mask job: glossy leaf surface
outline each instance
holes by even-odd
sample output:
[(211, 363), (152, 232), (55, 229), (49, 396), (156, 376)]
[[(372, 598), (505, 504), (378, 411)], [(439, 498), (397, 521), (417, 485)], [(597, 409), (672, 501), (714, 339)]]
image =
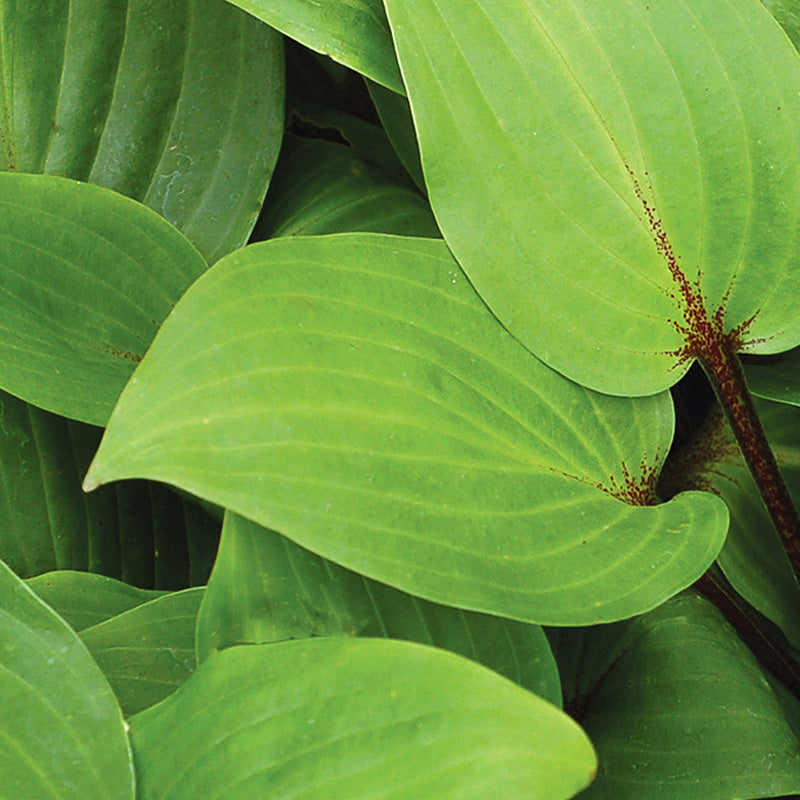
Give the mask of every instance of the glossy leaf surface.
[(402, 639), (437, 646), (475, 660), (555, 704), (561, 705), (561, 692), (557, 669), (541, 627), (434, 604), (401, 592), (333, 564), (294, 544), (288, 539), (237, 516), (227, 515), (219, 553), (198, 617), (197, 648), (201, 660), (214, 651), (238, 644), (264, 643), (318, 636), (351, 636)]
[(54, 610), (78, 633), (160, 596), (164, 592), (140, 589), (103, 575), (67, 570), (57, 570), (28, 579), (27, 584), (38, 596)]
[(749, 363), (746, 367), (747, 380), (752, 393), (762, 398), (796, 406), (800, 406), (800, 347), (767, 359), (760, 363)]
[(73, 630), (0, 561), (0, 697), (0, 770), (2, 793), (5, 797), (29, 800), (134, 800), (133, 767), (120, 709), (108, 684)]
[(800, 225), (800, 57), (758, 0), (654, 0), (554, 3), (543, 0), (421, 0), (387, 0), (386, 5), (418, 134), (429, 197), (446, 240), (476, 288), (505, 326), (540, 358), (583, 385), (614, 394), (643, 395), (667, 388), (718, 339), (727, 338), (734, 348), (772, 354), (800, 342), (800, 257), (794, 244)]
[(125, 715), (131, 715), (148, 708), (166, 697), (186, 681), (196, 667), (195, 648), (195, 629), (198, 610), (205, 588), (193, 588), (159, 597), (81, 632), (81, 638), (113, 688)]
[(438, 229), (429, 206), (421, 196), (407, 186), (401, 185), (379, 170), (364, 161), (353, 148), (321, 140), (305, 140), (287, 136), (264, 209), (254, 232), (257, 238), (263, 240), (280, 236), (366, 231), (416, 236), (438, 237)]
[(282, 131), (284, 84), (281, 40), (277, 33), (236, 8), (218, 0), (178, 0), (168, 3), (133, 0), (125, 5), (109, 0), (48, 4), (0, 2), (0, 70), (4, 90), (0, 98), (0, 167), (14, 171), (52, 173), (107, 186), (149, 205), (185, 233), (210, 262), (245, 243), (255, 221), (278, 153)]
[(303, 0), (227, 0), (311, 49), (324, 54), (387, 87), (402, 92), (403, 86), (399, 73), (387, 21), (381, 0), (328, 0), (310, 3)]
[(573, 797), (593, 776), (594, 758), (591, 745), (577, 726), (558, 709), (482, 667), (444, 651), (409, 643), (382, 640), (317, 638), (266, 645), (234, 647), (212, 656), (169, 700), (130, 720), (141, 800), (222, 796), (234, 800), (264, 795), (273, 798), (375, 799), (390, 796), (437, 800), (495, 797), (555, 800)]
[(52, 176), (22, 175), (0, 171), (0, 387), (49, 411), (93, 424), (104, 425), (122, 389), (173, 304), (206, 268), (205, 260), (179, 232), (149, 209), (123, 196), (98, 187)]
[(598, 750), (600, 765), (598, 779), (580, 798), (626, 800), (723, 800), (793, 795), (800, 790), (800, 751), (781, 694), (777, 697), (752, 654), (715, 608), (698, 595), (684, 594), (636, 620), (589, 630), (559, 631), (555, 648), (565, 685), (565, 701), (586, 730)]
[(727, 511), (714, 495), (685, 494), (662, 506), (644, 506), (672, 435), (672, 408), (667, 395), (635, 400), (596, 395), (563, 379), (525, 351), (484, 307), (441, 241), (367, 235), (277, 239), (232, 254), (198, 281), (177, 306), (126, 389), (84, 484), (88, 490), (113, 479), (142, 476), (168, 481), (286, 535), (307, 548), (370, 577), (435, 601), (538, 623), (579, 624), (624, 617), (648, 609), (696, 579), (719, 551), (727, 525)]

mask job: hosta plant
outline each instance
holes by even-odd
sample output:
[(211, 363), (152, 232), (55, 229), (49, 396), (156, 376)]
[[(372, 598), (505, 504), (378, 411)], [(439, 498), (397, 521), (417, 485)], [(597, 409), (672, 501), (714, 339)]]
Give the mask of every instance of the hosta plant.
[(326, 0), (184, 0), (168, 4), (0, 2), (0, 698), (0, 796), (27, 798), (602, 798), (720, 800), (800, 795), (800, 461), (800, 54), (800, 5), (792, 0), (506, 0)]

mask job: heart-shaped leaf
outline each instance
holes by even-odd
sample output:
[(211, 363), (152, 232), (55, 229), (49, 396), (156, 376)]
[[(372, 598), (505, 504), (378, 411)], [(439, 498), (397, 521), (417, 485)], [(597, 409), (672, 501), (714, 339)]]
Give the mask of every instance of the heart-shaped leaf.
[(543, 0), (419, 0), (385, 0), (417, 131), (430, 200), (445, 238), (478, 291), (508, 329), (547, 363), (584, 385), (614, 394), (649, 394), (674, 384), (696, 356), (713, 367), (720, 350), (775, 353), (800, 343), (800, 257), (795, 242), (800, 224), (800, 58), (775, 21), (757, 0), (618, 0), (553, 3)]
[(120, 709), (106, 680), (73, 630), (4, 565), (0, 562), (0, 754), (0, 781), (4, 797), (25, 800), (134, 800), (133, 766)]
[(433, 601), (544, 624), (586, 624), (623, 617), (649, 609), (699, 577), (723, 543), (728, 513), (718, 498), (704, 493), (685, 494), (662, 506), (652, 506), (654, 481), (672, 437), (673, 413), (668, 395), (636, 400), (595, 395), (545, 367), (507, 334), (478, 298), (441, 241), (358, 234), (275, 240), (243, 249), (223, 260), (189, 290), (168, 320), (122, 396), (84, 485), (88, 490), (110, 480), (138, 476), (168, 481), (284, 534), (305, 547), (362, 574)]
[(309, 3), (302, 0), (227, 0), (311, 49), (324, 54), (391, 89), (402, 92), (403, 88), (396, 61), (382, 0), (330, 0)]
[(168, 594), (149, 601), (81, 632), (81, 638), (110, 683), (126, 716), (137, 713), (162, 700), (183, 684), (196, 668), (195, 647), (195, 630), (198, 610), (205, 590), (201, 587)]
[(274, 31), (221, 0), (175, 0), (166, 4), (135, 0), (122, 4), (109, 0), (80, 3), (40, 4), (0, 0), (3, 92), (0, 96), (0, 168), (25, 172), (46, 172), (100, 184), (146, 203), (185, 233), (211, 263), (245, 242), (253, 226), (277, 156), (283, 127), (284, 83), (281, 37)]
[(28, 579), (27, 584), (36, 594), (54, 610), (77, 632), (91, 627), (162, 595), (160, 591), (139, 589), (107, 576), (68, 570), (57, 570)]
[(0, 173), (0, 387), (49, 411), (93, 424), (104, 425), (122, 389), (160, 325), (182, 293), (207, 268), (204, 259), (178, 231), (147, 207), (109, 190), (53, 176)]
[(589, 734), (598, 751), (600, 768), (597, 780), (580, 798), (618, 800), (723, 800), (793, 795), (800, 791), (800, 747), (784, 709), (784, 694), (776, 695), (754, 657), (717, 610), (702, 598), (688, 593), (637, 619), (615, 625), (575, 631), (561, 630), (553, 637), (565, 687), (565, 702)]
[(541, 627), (435, 604), (398, 591), (331, 563), (300, 547), (284, 537), (230, 513), (226, 517), (219, 553), (198, 615), (197, 634), (198, 657), (202, 660), (214, 651), (237, 644), (272, 642), (316, 636), (388, 637), (434, 645), (482, 663), (556, 705), (561, 705), (561, 690), (557, 669)]
[(317, 638), (266, 645), (234, 647), (213, 655), (171, 698), (130, 720), (141, 800), (168, 797), (172, 800), (216, 796), (236, 800), (264, 796), (280, 800), (308, 798), (376, 800), (390, 796), (441, 800), (491, 797), (555, 800), (570, 798), (591, 780), (595, 763), (591, 745), (575, 723), (555, 707), (480, 666), (442, 650), (393, 640)]

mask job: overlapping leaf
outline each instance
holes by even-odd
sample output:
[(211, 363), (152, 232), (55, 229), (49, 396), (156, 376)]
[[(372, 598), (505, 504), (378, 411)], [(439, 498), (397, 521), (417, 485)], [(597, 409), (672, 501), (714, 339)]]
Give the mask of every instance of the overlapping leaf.
[(595, 395), (553, 373), (516, 343), (487, 311), (441, 241), (355, 234), (274, 240), (234, 253), (198, 281), (175, 308), (119, 402), (85, 484), (88, 490), (113, 479), (142, 476), (168, 481), (286, 535), (301, 545), (360, 573), (431, 600), (534, 622), (576, 624), (619, 618), (648, 609), (698, 578), (722, 545), (728, 514), (718, 498), (702, 493), (682, 495), (664, 506), (645, 506), (672, 434), (672, 408), (667, 395), (635, 400)]
[(196, 667), (195, 648), (195, 629), (198, 609), (205, 590), (201, 587), (172, 593), (156, 598), (82, 631), (81, 638), (114, 690), (124, 713), (131, 716), (162, 700), (184, 683)]
[(0, 784), (3, 797), (29, 800), (134, 800), (133, 768), (122, 716), (113, 694), (102, 674), (74, 632), (0, 561), (0, 697)]
[(434, 237), (438, 236), (438, 230), (429, 206), (419, 194), (366, 163), (347, 146), (320, 140), (304, 140), (287, 137), (264, 209), (254, 232), (255, 236), (261, 240), (278, 236), (363, 231)]
[(27, 581), (29, 587), (77, 632), (91, 627), (162, 595), (160, 591), (139, 589), (109, 577), (90, 573), (67, 570), (58, 570), (33, 577)]
[(722, 800), (793, 795), (800, 792), (800, 746), (789, 721), (798, 714), (797, 700), (781, 691), (777, 696), (752, 654), (714, 607), (698, 596), (686, 593), (636, 620), (589, 630), (558, 631), (555, 648), (565, 685), (565, 700), (597, 747), (600, 764), (598, 779), (581, 797), (620, 800)]
[(426, 602), (344, 569), (295, 545), (288, 539), (228, 513), (216, 564), (200, 609), (197, 628), (197, 648), (200, 659), (214, 651), (237, 644), (264, 643), (316, 636), (370, 636), (409, 640), (441, 647), (479, 662), (555, 704), (561, 704), (561, 692), (557, 669), (544, 634), (540, 627)]
[[(780, 627), (794, 646), (800, 649), (800, 588), (757, 489), (730, 429), (719, 412), (713, 412), (698, 431), (693, 442), (675, 459), (664, 476), (664, 490), (670, 492), (670, 484), (716, 492), (725, 500), (731, 515), (730, 531), (718, 559), (719, 565), (735, 590), (750, 604)], [(765, 401), (756, 401), (756, 407), (784, 479), (795, 502), (800, 501), (800, 427), (800, 411), (792, 407)]]
[(309, 48), (324, 54), (391, 89), (402, 92), (403, 86), (398, 69), (386, 18), (381, 0), (329, 0), (309, 3), (302, 0), (227, 0)]
[(696, 355), (705, 358), (721, 340), (738, 349), (773, 354), (800, 342), (800, 258), (796, 242), (800, 220), (800, 57), (758, 0), (623, 0), (552, 3), (541, 0), (421, 0), (387, 0), (386, 6), (418, 134), (430, 199), (445, 238), (477, 289), (507, 328), (547, 363), (585, 385), (612, 393), (642, 395), (673, 385)]
[(81, 492), (81, 482), (100, 440), (101, 430), (47, 413), (0, 391), (0, 485), (3, 491), (0, 506), (0, 555), (20, 576), (27, 577), (58, 569), (93, 571), (120, 578), (136, 586), (174, 588), (207, 582), (219, 535), (219, 524), (191, 501), (176, 496), (166, 487), (137, 480), (104, 488), (90, 497)]
[(595, 763), (591, 745), (577, 726), (558, 709), (480, 666), (446, 652), (415, 644), (383, 640), (318, 638), (272, 644), (229, 648), (206, 661), (185, 685), (163, 703), (131, 719), (141, 799), (223, 797), (235, 800), (267, 795), (275, 800), (309, 798), (376, 800), (388, 796), (461, 800), (486, 797), (568, 799), (591, 780)]
[(179, 0), (165, 4), (136, 0), (124, 4), (103, 0), (48, 4), (5, 1), (0, 2), (0, 83), (0, 167), (21, 172), (47, 172), (101, 184), (148, 204), (184, 232), (210, 262), (245, 243), (258, 213), (278, 151), (282, 132), (284, 81), (281, 43), (279, 34), (221, 0)]
[(92, 424), (104, 425), (117, 398), (164, 318), (185, 289), (207, 268), (204, 259), (178, 231), (146, 207), (107, 189), (52, 176), (24, 175), (0, 172), (0, 368), (0, 387), (47, 410)]

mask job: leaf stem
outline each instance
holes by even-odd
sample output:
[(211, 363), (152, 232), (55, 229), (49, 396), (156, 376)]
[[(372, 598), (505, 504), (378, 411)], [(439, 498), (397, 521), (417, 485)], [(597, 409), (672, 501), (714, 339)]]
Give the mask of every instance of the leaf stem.
[(732, 341), (723, 337), (715, 337), (715, 341), (705, 348), (704, 354), (698, 354), (698, 358), (714, 390), (723, 411), (730, 425), (792, 566), (796, 578), (800, 584), (800, 518), (785, 483), (754, 406), (753, 399), (746, 382), (742, 366)]

